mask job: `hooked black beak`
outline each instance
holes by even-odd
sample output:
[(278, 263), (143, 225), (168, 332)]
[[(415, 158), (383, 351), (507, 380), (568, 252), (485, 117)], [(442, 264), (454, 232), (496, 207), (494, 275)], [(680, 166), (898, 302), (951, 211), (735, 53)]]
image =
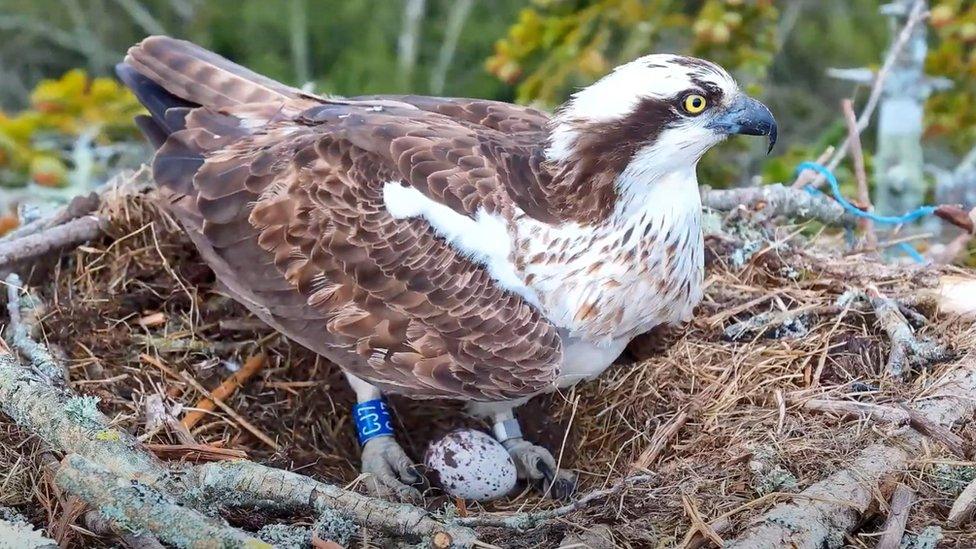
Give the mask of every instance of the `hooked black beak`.
[(768, 136), (768, 146), (767, 155), (773, 149), (777, 138), (777, 124), (770, 110), (763, 103), (742, 94), (723, 112), (717, 114), (706, 126), (712, 129), (730, 134)]

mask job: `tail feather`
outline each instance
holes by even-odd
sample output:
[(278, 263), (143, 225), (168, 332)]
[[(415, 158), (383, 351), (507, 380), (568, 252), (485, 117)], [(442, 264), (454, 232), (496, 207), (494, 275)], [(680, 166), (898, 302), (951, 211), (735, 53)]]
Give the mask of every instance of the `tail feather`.
[[(150, 113), (152, 120), (159, 130), (169, 134), (183, 129), (183, 125), (174, 124), (174, 119), (167, 120), (167, 112), (173, 109), (184, 109), (199, 106), (169, 92), (157, 83), (128, 65), (122, 63), (115, 66), (116, 73), (120, 80), (131, 90)], [(152, 137), (147, 135), (152, 142)]]
[[(124, 61), (116, 66), (116, 73), (125, 85), (130, 88), (150, 113), (150, 117), (139, 117), (135, 122), (158, 151), (169, 136), (187, 128), (193, 111), (233, 114), (238, 118), (227, 120), (215, 114), (209, 122), (224, 126), (217, 135), (239, 134), (242, 127), (253, 127), (269, 120), (287, 103), (305, 99), (300, 91), (253, 72), (214, 53), (188, 42), (164, 36), (150, 36), (130, 49)], [(249, 119), (248, 124), (242, 124), (240, 119)]]
[(150, 79), (171, 94), (184, 100), (201, 106), (219, 109), (250, 103), (279, 102), (299, 97), (300, 91), (260, 75), (192, 43), (163, 36), (150, 36), (129, 50), (124, 63)]
[(156, 123), (153, 117), (148, 115), (137, 115), (134, 119), (136, 125), (156, 151), (164, 144), (169, 134), (163, 127)]

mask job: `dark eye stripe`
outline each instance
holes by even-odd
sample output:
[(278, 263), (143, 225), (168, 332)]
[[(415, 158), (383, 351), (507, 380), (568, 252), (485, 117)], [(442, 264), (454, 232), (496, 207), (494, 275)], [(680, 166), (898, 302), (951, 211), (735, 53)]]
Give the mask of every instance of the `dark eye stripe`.
[(699, 88), (696, 90), (689, 90), (685, 93), (696, 93), (704, 96), (708, 100), (709, 104), (719, 104), (723, 97), (723, 93), (720, 87), (711, 82), (695, 78), (691, 81)]

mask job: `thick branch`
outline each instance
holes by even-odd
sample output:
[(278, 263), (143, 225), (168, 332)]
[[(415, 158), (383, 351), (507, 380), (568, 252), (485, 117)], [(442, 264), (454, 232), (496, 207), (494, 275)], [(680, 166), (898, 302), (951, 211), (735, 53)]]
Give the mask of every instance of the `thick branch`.
[(21, 297), (22, 282), (17, 274), (11, 274), (6, 278), (7, 292), (7, 308), (10, 321), (4, 333), (4, 340), (30, 363), (34, 369), (46, 376), (55, 384), (62, 385), (65, 380), (66, 370), (59, 365), (47, 348), (33, 340), (32, 335), (34, 327), (27, 317), (38, 318), (35, 309), (37, 304), (30, 292)]
[(207, 463), (196, 468), (198, 482), (206, 500), (223, 501), (226, 494), (233, 494), (234, 504), (299, 510), (311, 508), (318, 512), (333, 511), (345, 518), (398, 535), (412, 535), (431, 539), (448, 534), (456, 547), (465, 547), (472, 545), (476, 539), (474, 532), (462, 526), (448, 526), (431, 517), (426, 511), (417, 507), (373, 498), (316, 481), (301, 475), (245, 461)]
[[(874, 444), (862, 450), (850, 466), (807, 488), (793, 501), (777, 506), (763, 516), (741, 536), (726, 547), (756, 549), (786, 547), (811, 548), (840, 546), (845, 534), (857, 525), (861, 516), (873, 501), (879, 481), (887, 475), (907, 467), (910, 458), (920, 450), (924, 436), (914, 431), (908, 431), (886, 444)], [(917, 411), (934, 423), (948, 427), (958, 420), (976, 412), (976, 356), (969, 356), (962, 360), (933, 392), (934, 396), (917, 404)]]
[(94, 216), (86, 216), (41, 231), (21, 238), (0, 243), (0, 269), (8, 269), (16, 265), (45, 256), (49, 253), (92, 240), (98, 237), (102, 232), (105, 221), (101, 218)]
[(95, 400), (90, 397), (73, 396), (53, 388), (45, 377), (37, 374), (20, 365), (12, 354), (0, 354), (0, 411), (11, 417), (19, 426), (36, 435), (53, 448), (66, 453), (76, 453), (121, 475), (150, 482), (167, 476), (167, 469), (150, 455), (137, 449), (138, 442), (125, 432), (109, 427), (109, 420), (97, 410)]
[[(297, 474), (273, 469), (245, 461), (204, 466), (196, 470), (200, 477), (175, 475), (127, 433), (111, 428), (108, 419), (98, 411), (95, 398), (73, 396), (69, 390), (55, 388), (47, 377), (38, 373), (34, 364), (24, 366), (12, 354), (0, 352), (0, 411), (11, 417), (20, 427), (35, 434), (53, 448), (71, 454), (116, 479), (125, 479), (158, 493), (174, 495), (173, 501), (186, 499), (191, 506), (200, 502), (193, 495), (201, 493), (196, 480), (202, 481), (204, 491), (216, 492), (217, 496), (207, 501), (232, 499), (244, 505), (251, 504), (284, 508), (313, 508), (320, 513), (330, 510), (370, 527), (384, 529), (391, 533), (427, 537), (442, 544), (447, 538), (460, 547), (470, 546), (476, 540), (474, 532), (465, 527), (444, 525), (419, 508), (369, 497), (328, 485)], [(42, 361), (51, 357), (41, 345), (31, 342), (38, 346)], [(71, 490), (87, 490), (85, 486), (73, 484)], [(163, 539), (169, 534), (149, 528)], [(107, 518), (118, 524), (118, 516), (109, 514)], [(243, 489), (243, 494), (233, 494), (234, 489)], [(22, 311), (15, 305), (13, 309), (18, 316)]]
[(11, 242), (42, 231), (94, 213), (98, 208), (101, 202), (100, 197), (95, 193), (77, 196), (66, 206), (52, 215), (41, 218), (20, 227), (3, 236), (0, 242)]
[(957, 528), (964, 526), (973, 519), (976, 514), (976, 480), (973, 480), (962, 492), (958, 497), (951, 508), (947, 519), (947, 523), (950, 527)]
[(906, 528), (910, 508), (915, 500), (915, 491), (900, 482), (896, 487), (891, 497), (889, 513), (882, 531), (882, 535), (875, 549), (898, 549), (901, 545), (901, 541)]
[(754, 209), (760, 209), (770, 217), (782, 216), (814, 219), (828, 225), (855, 227), (858, 221), (856, 217), (848, 213), (838, 204), (821, 196), (812, 195), (801, 189), (794, 189), (779, 184), (720, 190), (703, 187), (701, 193), (703, 206), (723, 211), (731, 211), (743, 205)]
[(64, 460), (55, 477), (57, 484), (67, 491), (93, 506), (117, 525), (132, 532), (151, 531), (162, 540), (177, 547), (200, 549), (231, 547), (244, 547), (256, 549), (272, 549), (271, 545), (251, 536), (246, 533), (177, 503), (167, 496), (149, 485), (119, 476), (76, 454), (70, 454)]

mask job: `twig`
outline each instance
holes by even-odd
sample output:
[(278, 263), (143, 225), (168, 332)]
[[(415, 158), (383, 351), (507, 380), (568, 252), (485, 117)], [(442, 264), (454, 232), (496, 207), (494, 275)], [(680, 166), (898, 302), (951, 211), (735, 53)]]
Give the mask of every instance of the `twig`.
[(651, 443), (648, 448), (643, 451), (633, 464), (633, 468), (637, 470), (645, 470), (656, 461), (661, 452), (665, 449), (667, 443), (671, 439), (680, 431), (689, 418), (689, 413), (687, 409), (681, 410), (670, 420), (662, 427), (657, 428), (652, 436)]
[(903, 425), (909, 423), (909, 413), (902, 409), (863, 402), (820, 399), (810, 399), (802, 403), (803, 408), (810, 410), (847, 416), (854, 416), (876, 420), (897, 425)]
[(905, 405), (901, 403), (900, 408), (908, 414), (909, 418), (909, 424), (915, 431), (924, 436), (941, 443), (956, 456), (961, 459), (969, 460), (971, 452), (967, 450), (967, 445), (964, 439), (946, 427), (937, 423)]
[(63, 461), (55, 477), (56, 483), (68, 492), (77, 496), (97, 509), (110, 520), (123, 528), (134, 531), (151, 531), (163, 541), (179, 547), (208, 548), (217, 549), (223, 547), (273, 548), (269, 544), (189, 508), (179, 505), (171, 498), (147, 484), (119, 476), (76, 454), (69, 454)]
[(953, 240), (946, 244), (940, 253), (931, 255), (932, 264), (939, 265), (947, 265), (955, 262), (966, 251), (969, 244), (974, 238), (974, 234), (960, 233)]
[(961, 493), (953, 504), (950, 511), (947, 519), (947, 523), (950, 527), (959, 528), (972, 521), (976, 512), (976, 480), (973, 480)]
[[(847, 125), (850, 147), (855, 174), (858, 185), (858, 198), (860, 207), (869, 212), (873, 210), (870, 198), (864, 159), (860, 136), (857, 126), (857, 120), (852, 101), (845, 98), (842, 102), (842, 108)], [(874, 230), (873, 220), (863, 218), (861, 225), (865, 233), (866, 243), (869, 248), (877, 248), (877, 236)]]
[(52, 252), (75, 246), (94, 239), (101, 235), (105, 223), (104, 219), (94, 216), (85, 216), (23, 237), (15, 240), (0, 242), (0, 270), (8, 270), (15, 266), (44, 256)]
[(899, 377), (911, 370), (925, 368), (951, 358), (951, 352), (940, 344), (932, 340), (916, 338), (912, 328), (901, 311), (899, 304), (894, 300), (885, 296), (875, 287), (871, 286), (866, 289), (877, 320), (888, 336), (891, 343), (891, 349), (887, 363), (887, 371), (890, 376)]
[(133, 340), (138, 344), (154, 349), (157, 353), (180, 353), (195, 352), (211, 354), (216, 354), (235, 351), (241, 347), (248, 344), (247, 342), (225, 341), (212, 342), (188, 338), (180, 339), (151, 335), (134, 334)]
[(653, 479), (655, 475), (636, 475), (623, 478), (609, 488), (593, 491), (583, 496), (575, 502), (554, 509), (528, 513), (519, 513), (504, 515), (488, 515), (465, 517), (454, 519), (455, 524), (473, 527), (494, 527), (521, 530), (530, 529), (547, 520), (563, 516), (584, 508), (594, 501), (615, 495), (627, 487)]
[[(927, 3), (923, 0), (916, 0), (905, 24), (888, 53), (882, 66), (876, 76), (867, 101), (857, 121), (856, 127), (858, 135), (868, 127), (871, 118), (880, 101), (885, 83), (892, 68), (906, 45), (910, 40), (915, 27), (928, 15), (925, 9)], [(835, 170), (844, 159), (849, 149), (851, 141), (849, 136), (842, 141), (827, 166), (831, 171)], [(809, 184), (817, 189), (825, 182), (823, 176), (819, 175)]]
[(100, 205), (100, 197), (95, 192), (88, 195), (80, 195), (75, 197), (65, 207), (51, 215), (43, 217), (14, 230), (0, 238), (0, 242), (8, 242), (22, 238), (65, 223), (94, 213)]
[(686, 514), (691, 522), (694, 530), (699, 532), (719, 547), (724, 547), (724, 541), (714, 529), (703, 520), (693, 500), (685, 494), (681, 494), (682, 504)]
[(197, 479), (205, 498), (221, 503), (227, 501), (226, 494), (231, 494), (235, 505), (261, 506), (297, 510), (313, 509), (318, 512), (333, 511), (343, 517), (393, 534), (432, 537), (440, 533), (450, 536), (454, 544), (460, 547), (470, 546), (476, 539), (474, 532), (460, 525), (446, 525), (432, 518), (425, 510), (408, 504), (396, 503), (370, 497), (319, 482), (301, 475), (245, 461), (206, 463), (195, 468)]
[[(212, 393), (213, 398), (224, 401), (229, 398), (252, 377), (260, 371), (266, 363), (266, 357), (262, 352), (248, 358), (240, 369), (221, 383)], [(204, 418), (207, 412), (213, 411), (216, 405), (211, 398), (207, 397), (198, 402), (190, 412), (185, 415), (181, 421), (182, 425), (188, 429), (192, 429), (200, 420)]]
[[(907, 431), (884, 444), (873, 444), (862, 450), (852, 464), (807, 488), (797, 500), (778, 505), (764, 515), (726, 548), (771, 549), (785, 546), (818, 547), (829, 545), (829, 540), (839, 539), (858, 524), (862, 515), (874, 501), (878, 483), (885, 476), (908, 466), (910, 458), (921, 449), (924, 437), (914, 431)], [(935, 423), (947, 426), (976, 412), (976, 356), (967, 356), (934, 388), (939, 394), (918, 404), (918, 412)]]
[(882, 535), (875, 549), (898, 549), (901, 545), (902, 538), (904, 534), (908, 518), (909, 510), (914, 502), (915, 496), (915, 491), (900, 482), (896, 487), (891, 497), (889, 514), (885, 522)]
[(198, 462), (207, 462), (228, 460), (247, 459), (247, 452), (240, 450), (203, 444), (180, 444), (176, 445), (158, 444), (146, 444), (147, 449), (162, 459)]
[(783, 216), (813, 219), (825, 224), (846, 227), (856, 227), (859, 220), (834, 201), (826, 200), (819, 196), (815, 196), (801, 189), (794, 189), (779, 184), (719, 190), (704, 187), (700, 190), (703, 206), (722, 211), (731, 211), (743, 206), (760, 209), (769, 217)]
[(40, 373), (46, 376), (56, 385), (63, 385), (66, 381), (66, 370), (58, 364), (47, 348), (33, 340), (32, 335), (33, 327), (27, 318), (36, 317), (34, 310), (37, 304), (29, 293), (22, 298), (21, 293), (23, 284), (18, 274), (9, 274), (5, 281), (7, 289), (7, 308), (10, 321), (4, 334), (4, 338), (8, 345), (20, 354)]
[(212, 393), (205, 388), (188, 372), (185, 371), (180, 374), (186, 382), (203, 395), (231, 417), (236, 422), (265, 444), (275, 451), (280, 449), (279, 445), (270, 437), (224, 402), (222, 399), (218, 398)]
[[(816, 177), (816, 173), (809, 170), (805, 170), (799, 174), (794, 182), (790, 187), (794, 189), (802, 189), (811, 181)], [(831, 145), (826, 148), (816, 160), (816, 163), (822, 165), (829, 161), (829, 160), (837, 148)]]

